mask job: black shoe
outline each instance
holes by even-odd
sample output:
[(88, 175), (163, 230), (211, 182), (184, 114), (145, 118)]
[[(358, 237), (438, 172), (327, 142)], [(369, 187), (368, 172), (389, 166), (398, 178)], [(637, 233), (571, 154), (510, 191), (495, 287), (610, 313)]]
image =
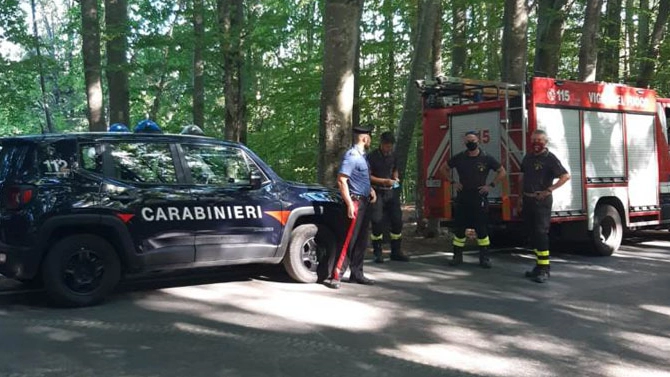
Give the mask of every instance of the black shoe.
[[(378, 264), (384, 263), (384, 259), (383, 255), (375, 255), (374, 259), (374, 263), (380, 263)], [(393, 259), (392, 256), (391, 259)]]
[(463, 256), (462, 252), (460, 253), (454, 253), (453, 258), (449, 261), (449, 265), (453, 266), (457, 266), (462, 264), (463, 262)]
[(410, 257), (404, 254), (395, 254), (391, 253), (390, 258), (391, 260), (395, 261), (408, 262), (410, 261)]
[(374, 280), (367, 278), (363, 276), (364, 277), (356, 278), (351, 278), (350, 277), (349, 282), (354, 283), (365, 285), (373, 285), (375, 284)]
[(538, 266), (535, 266), (532, 270), (528, 271), (525, 272), (525, 277), (534, 279), (535, 278), (539, 275), (540, 275), (542, 271), (546, 272), (547, 277), (550, 277), (550, 270), (545, 268), (542, 268)]
[(544, 283), (548, 281), (549, 279), (549, 271), (545, 269), (541, 269), (537, 275), (532, 280), (535, 282), (540, 283)]
[(491, 269), (492, 267), (492, 263), (490, 259), (488, 258), (480, 258), (479, 262), (479, 266), (485, 269)]
[(341, 286), (340, 281), (340, 280), (329, 278), (330, 279), (326, 279), (323, 284), (327, 287), (333, 289), (340, 289)]

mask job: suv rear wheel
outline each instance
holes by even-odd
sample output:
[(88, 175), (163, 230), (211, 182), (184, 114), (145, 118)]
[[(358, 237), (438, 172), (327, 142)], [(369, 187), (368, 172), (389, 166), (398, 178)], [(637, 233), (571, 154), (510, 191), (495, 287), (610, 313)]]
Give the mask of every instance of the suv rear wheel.
[(50, 297), (57, 305), (68, 306), (84, 306), (97, 304), (114, 289), (120, 278), (120, 272), (121, 268), (118, 256), (113, 246), (99, 236), (88, 234), (68, 236), (56, 243), (49, 251), (43, 263), (42, 272), (46, 290)]
[(324, 260), (324, 256), (328, 255), (335, 252), (335, 238), (328, 228), (324, 226), (313, 224), (304, 224), (293, 229), (287, 251), (284, 257), (283, 263), (288, 273), (295, 281), (303, 283), (312, 283), (317, 281), (317, 269), (319, 260)]

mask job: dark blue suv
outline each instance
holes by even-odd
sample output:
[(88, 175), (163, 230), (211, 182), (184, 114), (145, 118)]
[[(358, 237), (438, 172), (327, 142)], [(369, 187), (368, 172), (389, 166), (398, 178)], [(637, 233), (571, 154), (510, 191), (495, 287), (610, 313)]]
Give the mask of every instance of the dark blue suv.
[(148, 272), (214, 266), (256, 263), (283, 264), (292, 278), (300, 282), (316, 282), (318, 262), (322, 256), (335, 250), (342, 240), (345, 219), (342, 201), (335, 191), (321, 187), (287, 182), (278, 177), (259, 157), (242, 145), (199, 136), (153, 134), (84, 133), (3, 138), (0, 143), (0, 274), (26, 282), (40, 280), (51, 298), (60, 305), (80, 306), (98, 303), (111, 292), (123, 276)]

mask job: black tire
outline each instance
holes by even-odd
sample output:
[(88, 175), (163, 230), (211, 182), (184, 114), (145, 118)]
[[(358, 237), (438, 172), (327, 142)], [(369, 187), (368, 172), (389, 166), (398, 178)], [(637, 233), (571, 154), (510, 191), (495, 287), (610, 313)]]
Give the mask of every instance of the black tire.
[(320, 260), (325, 260), (325, 256), (335, 252), (336, 244), (335, 239), (332, 233), (327, 227), (314, 224), (304, 224), (295, 228), (291, 233), (290, 241), (283, 260), (283, 264), (287, 272), (293, 280), (302, 283), (313, 283), (317, 281), (317, 269)]
[(50, 298), (56, 305), (74, 307), (95, 305), (103, 300), (116, 286), (119, 281), (121, 268), (119, 258), (113, 246), (99, 236), (88, 234), (80, 234), (67, 237), (57, 242), (49, 251), (42, 265), (42, 274), (46, 291)]
[(620, 214), (614, 206), (607, 204), (602, 204), (597, 206), (594, 215), (594, 227), (592, 233), (592, 237), (593, 253), (599, 256), (611, 256), (620, 247), (623, 237), (623, 226)]

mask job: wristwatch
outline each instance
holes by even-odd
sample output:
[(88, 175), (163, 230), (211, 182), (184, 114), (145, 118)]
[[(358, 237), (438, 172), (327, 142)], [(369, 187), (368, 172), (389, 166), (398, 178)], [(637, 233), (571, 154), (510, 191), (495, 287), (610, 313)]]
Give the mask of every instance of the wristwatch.
[(489, 186), (492, 188), (496, 187), (495, 186), (495, 184), (496, 183), (493, 182), (489, 183)]

